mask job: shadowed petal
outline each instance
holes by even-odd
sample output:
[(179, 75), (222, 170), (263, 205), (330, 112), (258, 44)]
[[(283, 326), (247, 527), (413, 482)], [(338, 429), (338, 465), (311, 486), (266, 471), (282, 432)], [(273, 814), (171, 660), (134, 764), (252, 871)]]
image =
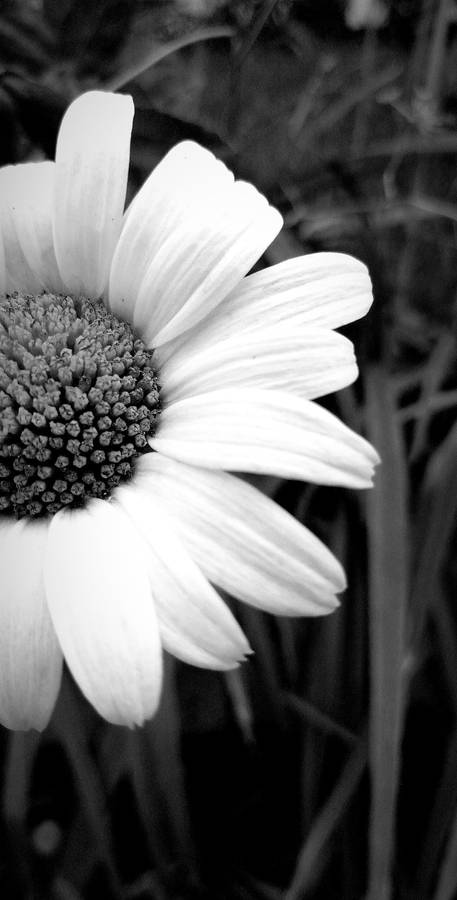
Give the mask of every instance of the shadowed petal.
[(5, 258), (4, 245), (1, 224), (0, 226), (0, 293), (4, 293), (6, 290), (6, 265)]
[(29, 265), (23, 251), (18, 230), (18, 219), (16, 213), (16, 206), (18, 202), (22, 206), (23, 199), (22, 197), (21, 178), (23, 166), (7, 166), (0, 169), (0, 227), (4, 252), (4, 287), (6, 292), (20, 291), (26, 293), (38, 293), (42, 288), (40, 278)]
[(195, 665), (218, 669), (233, 669), (250, 650), (249, 646), (235, 618), (193, 561), (175, 529), (169, 523), (163, 505), (141, 487), (134, 484), (116, 490), (116, 498), (131, 519), (135, 527), (146, 542), (152, 593), (155, 601), (164, 647), (176, 656)]
[(65, 288), (59, 273), (55, 256), (53, 236), (53, 213), (55, 182), (55, 164), (51, 162), (36, 162), (10, 167), (9, 186), (10, 213), (20, 247), (27, 263), (42, 289), (61, 293)]
[(42, 573), (43, 557), (47, 535), (47, 525), (40, 523), (13, 522), (1, 519), (0, 527), (0, 720), (6, 727), (18, 730), (32, 728), (43, 729), (48, 722), (54, 706), (60, 685), (62, 662), (62, 656), (46, 603)]
[(44, 571), (47, 597), (52, 619), (68, 665), (85, 696), (105, 719), (116, 724), (140, 725), (156, 711), (160, 696), (162, 669), (161, 648), (157, 619), (143, 558), (137, 547), (136, 535), (127, 518), (111, 503), (94, 499), (86, 509), (58, 512), (51, 521)]

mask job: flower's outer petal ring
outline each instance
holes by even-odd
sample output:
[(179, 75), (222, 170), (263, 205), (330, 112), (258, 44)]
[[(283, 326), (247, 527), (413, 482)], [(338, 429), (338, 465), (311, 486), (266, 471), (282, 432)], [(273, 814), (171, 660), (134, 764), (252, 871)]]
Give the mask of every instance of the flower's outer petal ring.
[(219, 671), (230, 671), (239, 667), (239, 663), (233, 660), (226, 661), (217, 656), (212, 655), (202, 650), (195, 641), (186, 637), (182, 631), (177, 631), (164, 621), (160, 621), (160, 632), (163, 648), (172, 655), (184, 662), (199, 668), (204, 668)]
[(167, 456), (194, 465), (217, 469), (276, 475), (324, 484), (363, 488), (371, 486), (374, 467), (379, 460), (377, 453), (368, 442), (353, 432), (333, 415), (313, 402), (279, 391), (246, 388), (220, 390), (172, 403), (161, 412), (158, 430), (149, 442), (152, 449)]
[(335, 594), (345, 589), (345, 577), (341, 566), (327, 548), (312, 534), (288, 513), (251, 485), (231, 475), (187, 466), (155, 453), (142, 456), (138, 465), (138, 485), (151, 492), (154, 502), (163, 503), (190, 553), (209, 579), (233, 595), (257, 607), (282, 615), (321, 615), (331, 612), (338, 604)]
[(317, 328), (297, 329), (282, 321), (274, 328), (259, 328), (257, 332), (242, 333), (239, 337), (220, 341), (201, 348), (199, 352), (189, 355), (183, 353), (171, 358), (161, 366), (162, 397), (165, 401), (170, 402), (223, 388), (238, 388), (255, 387), (284, 390), (309, 399), (319, 397), (344, 387), (356, 380), (358, 372), (352, 344), (347, 338), (329, 329)]
[(340, 253), (320, 252), (288, 260), (247, 276), (224, 299), (197, 328), (192, 329), (181, 337), (160, 348), (160, 359), (167, 359), (172, 355), (195, 354), (208, 345), (231, 338), (236, 339), (246, 333), (257, 333), (260, 322), (264, 328), (274, 328), (284, 322), (299, 332), (308, 326), (323, 328), (337, 328), (365, 315), (372, 302), (371, 282), (365, 265), (351, 256)]
[(44, 569), (46, 590), (51, 616), (70, 670), (86, 697), (103, 717), (114, 724), (139, 725), (154, 714), (159, 702), (162, 676), (162, 656), (158, 624), (143, 558), (137, 547), (137, 537), (127, 517), (114, 505), (102, 500), (93, 500), (86, 509), (74, 511), (60, 511), (51, 521)]
[(219, 669), (235, 668), (250, 650), (249, 645), (233, 615), (194, 562), (176, 532), (168, 523), (165, 509), (146, 491), (133, 483), (117, 490), (115, 496), (145, 542), (152, 593), (156, 607), (162, 638), (165, 648), (179, 658), (196, 665)]
[(43, 523), (16, 522), (0, 519), (0, 721), (8, 728), (20, 730), (32, 728), (42, 730), (48, 722), (56, 700), (60, 685), (62, 666), (62, 655), (47, 607), (42, 574), (43, 556), (47, 535), (47, 525)]
[(174, 148), (157, 167), (137, 195), (126, 215), (124, 227), (113, 260), (110, 279), (109, 303), (113, 312), (128, 318), (133, 314), (134, 324), (144, 338), (157, 346), (184, 332), (207, 315), (240, 280), (258, 259), (277, 234), (283, 219), (252, 185), (234, 181), (232, 173), (208, 151), (192, 142), (186, 141)]
[(64, 116), (58, 136), (56, 155), (56, 186), (54, 216), (54, 240), (58, 266), (67, 291), (95, 298), (100, 296), (106, 286), (113, 252), (121, 229), (127, 182), (131, 130), (134, 111), (132, 97), (97, 91), (92, 91), (82, 95), (71, 104)]
[(55, 164), (49, 161), (21, 164), (10, 168), (9, 183), (10, 214), (15, 228), (17, 239), (27, 263), (40, 285), (41, 289), (57, 293), (63, 292), (65, 287), (60, 276), (55, 255), (53, 236), (53, 213), (55, 182)]
[(1, 223), (0, 219), (0, 294), (5, 293), (7, 281), (6, 276), (6, 266), (4, 246), (2, 230)]
[(9, 292), (18, 291), (26, 293), (38, 293), (42, 288), (39, 276), (31, 268), (24, 254), (18, 232), (18, 218), (16, 212), (16, 207), (18, 203), (22, 206), (24, 200), (21, 180), (25, 165), (0, 167), (0, 226), (4, 255), (4, 291)]

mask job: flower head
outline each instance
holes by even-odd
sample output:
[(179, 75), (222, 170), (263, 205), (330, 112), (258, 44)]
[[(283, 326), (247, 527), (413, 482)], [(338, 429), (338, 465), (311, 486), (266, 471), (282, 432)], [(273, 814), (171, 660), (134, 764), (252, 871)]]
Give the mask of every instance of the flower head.
[(237, 622), (217, 592), (217, 586), (255, 606), (284, 615), (316, 615), (331, 612), (345, 583), (341, 566), (316, 537), (254, 487), (227, 472), (269, 473), (327, 484), (369, 487), (377, 456), (369, 444), (312, 401), (351, 382), (358, 375), (351, 343), (333, 329), (366, 313), (372, 299), (366, 267), (349, 256), (327, 253), (303, 257), (245, 276), (281, 228), (281, 217), (251, 185), (237, 180), (211, 153), (190, 141), (178, 145), (159, 163), (124, 214), (133, 105), (130, 97), (92, 91), (75, 100), (63, 118), (54, 162), (27, 163), (0, 169), (0, 690), (0, 721), (12, 728), (45, 727), (59, 690), (63, 657), (87, 699), (111, 723), (140, 724), (154, 713), (161, 693), (162, 647), (191, 664), (223, 670), (236, 666), (251, 650)]

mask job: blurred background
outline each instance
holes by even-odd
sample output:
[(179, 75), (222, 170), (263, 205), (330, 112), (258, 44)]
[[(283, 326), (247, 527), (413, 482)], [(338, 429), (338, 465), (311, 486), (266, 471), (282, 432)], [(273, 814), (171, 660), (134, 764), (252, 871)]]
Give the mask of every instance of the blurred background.
[(253, 182), (283, 214), (286, 226), (259, 266), (322, 249), (349, 252), (369, 264), (376, 302), (367, 319), (344, 330), (355, 343), (362, 373), (358, 383), (323, 403), (375, 444), (383, 459), (374, 491), (367, 493), (258, 478), (254, 482), (328, 543), (347, 570), (349, 586), (338, 612), (319, 621), (275, 619), (228, 599), (257, 653), (240, 671), (226, 674), (197, 670), (168, 658), (163, 702), (156, 720), (134, 733), (102, 722), (67, 677), (51, 724), (42, 735), (0, 732), (0, 896), (6, 900), (411, 900), (452, 900), (457, 897), (457, 558), (455, 552), (457, 496), (456, 232), (457, 216), (457, 3), (453, 0), (13, 0), (2, 0), (0, 7), (0, 164), (53, 157), (59, 121), (70, 100), (93, 86), (132, 93), (136, 104), (129, 187), (131, 197), (169, 147), (189, 137), (212, 149), (240, 177)]

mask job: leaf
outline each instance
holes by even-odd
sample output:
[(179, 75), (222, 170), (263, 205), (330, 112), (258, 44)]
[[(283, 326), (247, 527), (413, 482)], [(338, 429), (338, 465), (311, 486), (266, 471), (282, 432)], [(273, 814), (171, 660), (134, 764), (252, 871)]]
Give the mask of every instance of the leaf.
[[(444, 858), (441, 865), (438, 883), (434, 897), (434, 900), (454, 900), (457, 880), (457, 810), (456, 810), (450, 833), (449, 839)], [(455, 781), (451, 787), (455, 789)]]
[(369, 875), (368, 900), (390, 900), (392, 895), (391, 870), (394, 850), (395, 814), (399, 780), (404, 688), (403, 669), (405, 646), (405, 619), (408, 590), (408, 561), (407, 476), (404, 450), (397, 420), (392, 387), (387, 370), (380, 364), (371, 367), (366, 376), (368, 436), (380, 454), (382, 463), (377, 473), (374, 487), (368, 497), (370, 636), (370, 697), (369, 752), (371, 780), (371, 797)]
[(295, 871), (288, 889), (284, 895), (284, 900), (303, 900), (312, 890), (317, 881), (322, 865), (322, 859), (326, 845), (339, 825), (350, 801), (357, 788), (365, 769), (367, 760), (367, 750), (365, 740), (361, 740), (351, 755), (335, 787), (314, 821), (309, 834), (300, 852)]
[(418, 662), (427, 614), (430, 606), (431, 599), (439, 595), (439, 585), (444, 561), (449, 550), (451, 538), (454, 530), (457, 510), (457, 424), (455, 424), (443, 442), (431, 456), (424, 474), (423, 483), (416, 514), (417, 523), (414, 574), (411, 593), (412, 599), (409, 650), (411, 674)]
[(98, 858), (104, 865), (111, 884), (111, 889), (114, 897), (118, 897), (122, 894), (107, 829), (107, 800), (99, 774), (87, 747), (88, 733), (80, 698), (70, 685), (68, 677), (64, 677), (59, 698), (51, 723), (50, 728), (63, 746), (74, 776), (82, 811), (91, 832), (92, 838), (97, 850)]
[(4, 776), (3, 798), (3, 818), (7, 828), (8, 844), (8, 854), (10, 858), (11, 872), (16, 887), (21, 895), (25, 896), (31, 885), (32, 874), (30, 864), (29, 842), (27, 832), (28, 802), (32, 769), (41, 737), (36, 731), (25, 734), (21, 732), (9, 732)]
[(129, 768), (138, 808), (149, 844), (151, 856), (155, 861), (159, 872), (165, 879), (171, 867), (178, 862), (191, 873), (195, 854), (191, 837), (181, 746), (181, 723), (175, 681), (175, 663), (171, 656), (165, 655), (165, 680), (160, 707), (153, 720), (145, 724), (143, 728), (129, 734), (130, 751)]
[(189, 35), (169, 41), (160, 46), (154, 45), (121, 72), (108, 79), (103, 85), (104, 90), (117, 91), (168, 56), (183, 48), (199, 42), (219, 38), (227, 38), (233, 36), (234, 30), (226, 26), (214, 27), (201, 28)]

